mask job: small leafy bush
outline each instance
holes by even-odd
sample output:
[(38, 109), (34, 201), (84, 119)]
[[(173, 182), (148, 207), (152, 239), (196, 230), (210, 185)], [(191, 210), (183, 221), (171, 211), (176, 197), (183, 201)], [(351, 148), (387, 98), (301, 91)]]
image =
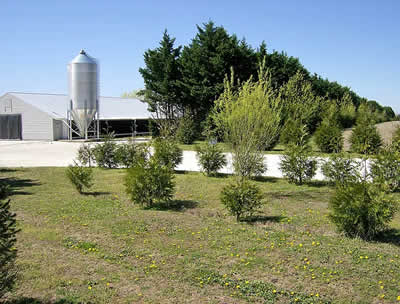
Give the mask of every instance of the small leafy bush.
[(130, 196), (133, 203), (148, 207), (152, 207), (156, 204), (164, 204), (168, 205), (172, 199), (175, 187), (173, 171), (170, 166), (167, 166), (161, 163), (159, 159), (153, 157), (148, 160), (140, 160), (132, 167), (127, 170), (127, 174), (125, 180), (126, 191)]
[(10, 185), (7, 184), (1, 181), (0, 182), (0, 200), (3, 199), (5, 199), (11, 194), (12, 190), (10, 186)]
[(193, 118), (189, 115), (184, 115), (181, 119), (179, 123), (176, 135), (177, 140), (181, 143), (184, 144), (192, 144), (195, 140), (197, 136), (197, 130), (196, 125)]
[(112, 140), (112, 136), (107, 136), (104, 141), (104, 142), (97, 145), (93, 148), (93, 151), (96, 162), (99, 167), (104, 168), (116, 168), (118, 165), (118, 161), (116, 156), (116, 152), (117, 144)]
[(330, 218), (337, 227), (340, 232), (344, 232), (348, 237), (358, 237), (369, 240), (374, 238), (382, 231), (386, 229), (388, 224), (394, 216), (397, 209), (397, 202), (391, 197), (381, 190), (381, 188), (374, 184), (363, 181), (361, 182), (350, 182), (337, 187), (334, 195), (331, 199), (329, 204), (331, 211)]
[(0, 201), (0, 299), (8, 292), (12, 290), (14, 284), (17, 277), (17, 271), (15, 266), (15, 262), (17, 254), (15, 247), (16, 239), (16, 235), (18, 231), (16, 227), (16, 215), (10, 211), (10, 200), (6, 201)]
[(350, 138), (351, 146), (351, 150), (354, 152), (364, 154), (376, 154), (381, 146), (382, 144), (382, 140), (374, 124), (373, 116), (370, 111), (366, 106), (362, 105), (359, 109), (359, 112), (356, 125), (353, 129), (352, 134)]
[(90, 189), (93, 184), (93, 175), (92, 168), (83, 166), (84, 165), (80, 165), (75, 161), (74, 160), (74, 165), (70, 165), (66, 170), (66, 174), (68, 178), (75, 187), (79, 193), (83, 193), (82, 192), (84, 188)]
[(196, 146), (196, 155), (203, 172), (205, 172), (207, 176), (217, 175), (218, 170), (222, 169), (227, 163), (225, 155), (222, 153), (221, 149), (218, 148), (216, 144), (212, 144), (208, 142), (205, 146)]
[(337, 153), (341, 151), (343, 146), (342, 130), (337, 122), (328, 119), (324, 119), (321, 124), (317, 129), (315, 133), (315, 141), (321, 152), (328, 153)]
[(183, 152), (179, 147), (176, 142), (171, 139), (163, 138), (159, 137), (154, 140), (153, 141), (152, 145), (154, 149), (154, 153), (153, 157), (157, 159), (160, 163), (162, 165), (171, 167), (173, 169), (182, 162)]
[(93, 148), (90, 144), (82, 144), (79, 148), (78, 152), (77, 159), (80, 163), (86, 166), (92, 167), (92, 163), (93, 164), (95, 160), (95, 156)]
[(141, 159), (144, 159), (148, 157), (149, 151), (148, 146), (144, 144), (137, 144), (130, 140), (128, 142), (124, 143), (118, 145), (115, 151), (115, 155), (117, 162), (119, 166), (127, 168), (131, 167)]
[(376, 159), (372, 160), (371, 167), (371, 175), (374, 182), (382, 186), (385, 191), (389, 191), (391, 192), (400, 190), (400, 152), (392, 147), (388, 147), (390, 148), (382, 149), (377, 155)]
[(259, 187), (252, 183), (246, 180), (239, 180), (236, 182), (228, 185), (224, 187), (221, 193), (221, 202), (228, 210), (232, 215), (236, 216), (236, 220), (238, 221), (244, 216), (249, 216), (253, 215), (255, 211), (261, 207), (263, 203), (262, 200), (262, 195)]
[[(256, 152), (252, 153), (247, 151), (242, 152), (242, 148), (239, 148), (233, 156), (233, 164), (234, 170), (236, 175), (241, 177), (253, 179), (254, 178), (260, 176), (267, 170), (267, 166), (264, 162), (264, 154)], [(245, 146), (243, 148), (245, 151)]]
[(321, 165), (322, 172), (328, 181), (332, 183), (339, 184), (343, 185), (345, 182), (354, 181), (360, 180), (360, 174), (359, 170), (360, 166), (360, 162), (352, 158), (348, 157), (343, 154), (334, 154), (327, 160)]
[(287, 178), (290, 183), (294, 183), (300, 185), (311, 180), (315, 176), (317, 167), (317, 161), (311, 157), (307, 147), (290, 144), (287, 148), (284, 155), (281, 158), (280, 168), (283, 174), (283, 176)]
[(288, 119), (285, 124), (282, 130), (280, 137), (280, 142), (283, 144), (288, 145), (292, 144), (298, 146), (303, 144), (303, 142), (307, 142), (310, 137), (306, 129), (307, 129), (305, 125), (299, 120), (293, 119)]
[(395, 131), (392, 137), (391, 147), (392, 147), (395, 151), (400, 152), (400, 126), (398, 126)]

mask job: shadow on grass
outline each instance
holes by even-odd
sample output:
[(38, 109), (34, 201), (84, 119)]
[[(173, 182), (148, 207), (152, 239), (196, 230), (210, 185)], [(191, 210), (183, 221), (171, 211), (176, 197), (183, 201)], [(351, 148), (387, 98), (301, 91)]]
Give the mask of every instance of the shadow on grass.
[(400, 246), (400, 229), (389, 229), (385, 231), (380, 233), (375, 239), (374, 241), (382, 243), (386, 243), (391, 244), (398, 246)]
[(250, 216), (242, 218), (241, 219), (240, 221), (243, 222), (250, 224), (261, 223), (273, 222), (276, 223), (280, 222), (286, 218), (287, 217), (281, 216), (270, 216), (256, 215), (252, 215), (254, 216)]
[(173, 200), (167, 204), (165, 203), (159, 203), (155, 204), (151, 207), (146, 208), (146, 209), (150, 209), (162, 211), (168, 211), (168, 210), (181, 212), (187, 209), (192, 209), (197, 207), (198, 203), (198, 202), (190, 200)]
[(29, 187), (38, 186), (42, 184), (38, 182), (30, 179), (22, 179), (11, 177), (5, 177), (7, 178), (2, 178), (0, 179), (0, 183), (5, 184), (10, 186), (11, 190), (10, 196), (17, 195), (30, 195), (33, 193), (25, 191), (21, 191), (20, 188), (25, 188)]
[(315, 187), (318, 188), (332, 186), (332, 185), (333, 184), (328, 181), (324, 181), (315, 180), (311, 181), (305, 184), (311, 187)]
[(78, 302), (66, 299), (62, 299), (54, 301), (45, 301), (33, 298), (23, 297), (22, 298), (14, 299), (3, 302), (0, 302), (0, 303), (7, 304), (74, 304), (78, 303)]
[(255, 181), (262, 182), (275, 183), (279, 181), (279, 178), (273, 177), (261, 176), (259, 176), (254, 178)]
[(109, 195), (112, 193), (110, 192), (95, 191), (93, 192), (81, 192), (82, 195), (89, 196), (96, 196)]
[(0, 168), (0, 173), (8, 173), (17, 172), (17, 170), (15, 169), (4, 168)]

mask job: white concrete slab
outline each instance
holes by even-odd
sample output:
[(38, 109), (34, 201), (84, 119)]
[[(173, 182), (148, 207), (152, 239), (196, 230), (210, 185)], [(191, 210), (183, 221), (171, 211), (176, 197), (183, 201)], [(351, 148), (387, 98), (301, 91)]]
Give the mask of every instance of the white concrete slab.
[[(57, 141), (53, 142), (35, 141), (0, 141), (0, 167), (41, 167), (46, 166), (65, 167), (72, 163), (82, 142), (71, 142)], [(264, 160), (267, 165), (267, 169), (265, 176), (282, 178), (282, 173), (279, 167), (280, 159), (281, 155), (275, 155), (269, 154), (264, 156)], [(195, 151), (183, 151), (183, 162), (176, 168), (177, 170), (192, 171), (200, 171)], [(232, 155), (229, 153), (225, 153), (229, 164), (219, 172), (229, 174), (233, 172), (232, 161)], [(323, 176), (319, 168), (315, 179), (322, 180)]]

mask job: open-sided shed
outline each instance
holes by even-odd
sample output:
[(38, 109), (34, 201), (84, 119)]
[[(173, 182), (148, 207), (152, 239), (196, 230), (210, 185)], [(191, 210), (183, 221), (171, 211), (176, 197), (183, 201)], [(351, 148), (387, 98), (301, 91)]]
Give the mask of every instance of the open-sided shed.
[[(67, 111), (69, 103), (69, 95), (55, 94), (27, 93), (20, 93), (10, 92), (0, 97), (0, 139), (43, 140), (56, 140), (68, 138), (68, 132)], [(143, 132), (147, 131), (147, 123), (152, 114), (147, 111), (147, 105), (139, 100), (135, 99), (114, 97), (100, 97), (99, 101), (100, 125), (103, 130), (107, 125), (110, 131), (114, 131), (118, 134), (127, 134), (135, 132)]]

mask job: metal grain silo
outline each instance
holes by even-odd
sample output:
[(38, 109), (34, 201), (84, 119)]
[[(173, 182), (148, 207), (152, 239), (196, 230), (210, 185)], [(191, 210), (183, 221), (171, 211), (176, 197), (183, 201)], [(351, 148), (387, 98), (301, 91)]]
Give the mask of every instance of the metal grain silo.
[[(80, 136), (86, 139), (88, 138), (88, 132), (91, 124), (98, 110), (98, 68), (96, 60), (87, 55), (84, 50), (81, 50), (79, 54), (72, 60), (68, 66), (70, 112), (71, 116), (79, 130)], [(95, 123), (93, 128), (96, 128)]]

